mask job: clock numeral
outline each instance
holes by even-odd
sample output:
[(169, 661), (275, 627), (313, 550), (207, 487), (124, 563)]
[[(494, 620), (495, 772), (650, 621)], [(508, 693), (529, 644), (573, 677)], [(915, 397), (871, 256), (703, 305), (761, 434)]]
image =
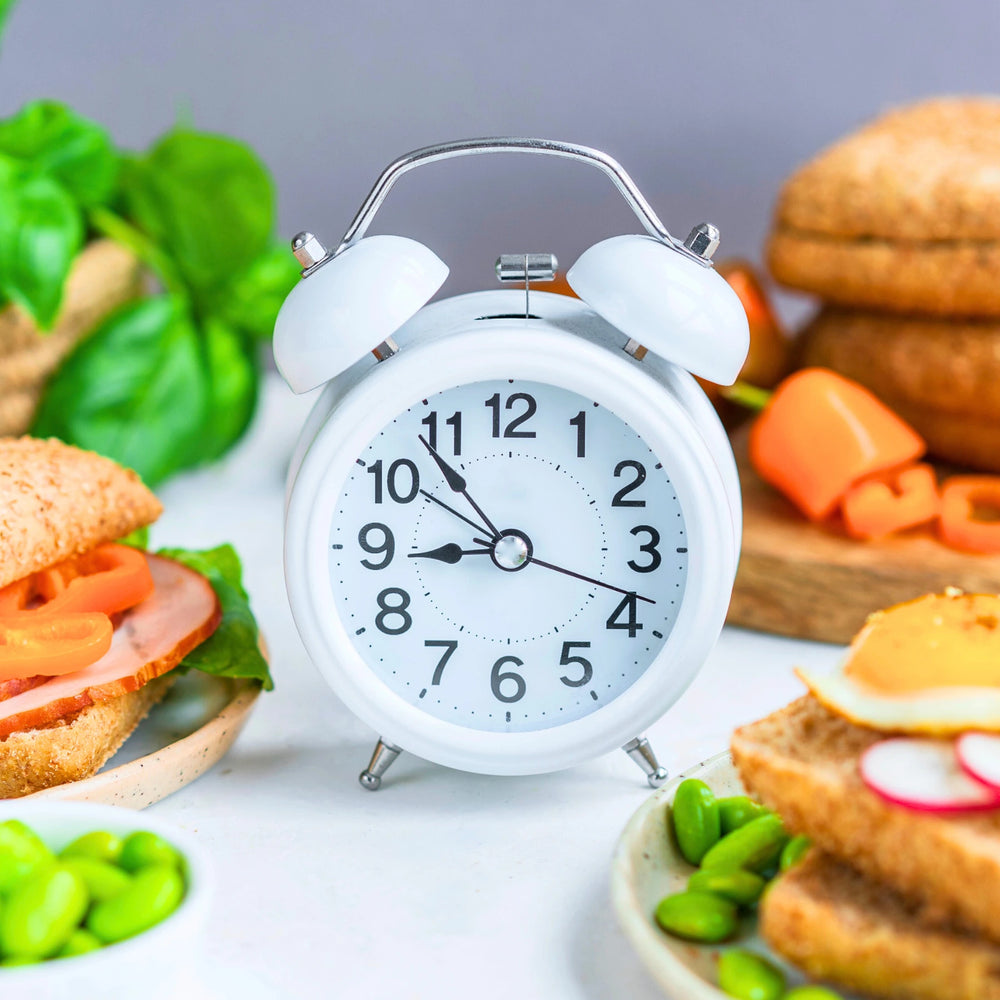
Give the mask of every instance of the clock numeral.
[(645, 468), (640, 462), (633, 460), (622, 460), (616, 465), (613, 474), (615, 478), (621, 477), (625, 469), (634, 470), (635, 478), (615, 493), (611, 505), (615, 507), (645, 507), (647, 503), (643, 500), (625, 500), (626, 496), (638, 488), (644, 481), (647, 475)]
[[(365, 524), (360, 530), (358, 536), (358, 543), (365, 552), (374, 555), (383, 554), (384, 558), (377, 563), (367, 559), (361, 559), (361, 565), (371, 570), (380, 570), (386, 568), (392, 561), (395, 549), (393, 534), (387, 525), (377, 522)], [(382, 541), (378, 544), (373, 544), (369, 536), (373, 531), (382, 533)]]
[[(418, 469), (414, 462), (408, 459), (400, 459), (391, 463), (385, 476), (385, 487), (391, 499), (397, 503), (404, 504), (412, 502), (419, 492), (420, 482)], [(381, 459), (367, 467), (367, 472), (374, 476), (374, 504), (383, 504), (383, 463)], [(404, 493), (400, 488), (401, 484), (407, 488)], [(405, 470), (405, 474), (400, 477), (400, 470)]]
[[(462, 413), (457, 411), (444, 422), (453, 429), (453, 444), (452, 453), (456, 456), (461, 456), (462, 432)], [(437, 435), (438, 415), (437, 411), (432, 411), (420, 422), (428, 428), (427, 439), (431, 449), (438, 450)]]
[(525, 393), (513, 393), (507, 398), (504, 408), (508, 410), (512, 410), (516, 402), (524, 402), (525, 410), (511, 420), (501, 434), (501, 409), (500, 394), (496, 393), (483, 404), (492, 409), (492, 438), (536, 438), (536, 432), (517, 430), (520, 425), (531, 418), (537, 412), (537, 404), (535, 399), (532, 395)]
[[(637, 621), (637, 596), (634, 592), (625, 596), (608, 618), (606, 624), (607, 629), (618, 629), (627, 630), (630, 638), (634, 638), (639, 630), (643, 629), (643, 625)], [(627, 611), (628, 617), (626, 622), (619, 622), (620, 616)]]
[(648, 534), (649, 540), (640, 546), (639, 551), (650, 555), (650, 561), (646, 564), (641, 566), (633, 560), (629, 560), (627, 564), (629, 568), (636, 572), (643, 573), (653, 572), (661, 565), (662, 559), (657, 547), (661, 539), (658, 531), (650, 525), (639, 525), (631, 529), (630, 534), (636, 536), (642, 533)]
[(563, 642), (559, 664), (563, 665), (580, 664), (582, 668), (582, 676), (575, 680), (565, 675), (559, 678), (562, 683), (571, 687), (581, 687), (590, 683), (593, 677), (593, 666), (587, 659), (581, 656), (571, 655), (572, 650), (576, 648), (585, 649), (590, 648), (591, 642)]
[[(377, 597), (377, 603), (380, 610), (375, 619), (375, 625), (382, 632), (388, 635), (399, 635), (405, 633), (412, 626), (412, 617), (406, 610), (409, 606), (411, 599), (408, 593), (400, 588), (387, 588), (379, 593)], [(397, 627), (387, 623), (388, 618), (400, 618), (400, 623)], [(396, 597), (399, 601), (393, 604), (388, 603), (389, 597)]]
[[(507, 664), (512, 664), (519, 667), (523, 665), (523, 661), (516, 656), (503, 656), (494, 663), (491, 674), (491, 689), (495, 698), (504, 703), (513, 703), (518, 701), (524, 696), (526, 689), (524, 678), (516, 672), (501, 670)], [(512, 682), (516, 688), (512, 694), (505, 694), (500, 686), (506, 681)]]
[(446, 665), (458, 646), (457, 640), (425, 640), (424, 643), (425, 648), (443, 648), (444, 651), (439, 660), (434, 671), (431, 683), (433, 685), (439, 685)]
[(586, 420), (586, 412), (582, 410), (574, 417), (569, 420), (569, 424), (576, 427), (577, 431), (577, 444), (576, 453), (578, 458), (585, 458)]

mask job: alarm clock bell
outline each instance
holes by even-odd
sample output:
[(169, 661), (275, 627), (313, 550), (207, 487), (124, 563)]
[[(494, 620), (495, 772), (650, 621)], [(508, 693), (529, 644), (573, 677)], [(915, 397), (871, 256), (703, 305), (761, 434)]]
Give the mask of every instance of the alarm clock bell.
[[(620, 165), (602, 152), (579, 145), (540, 139), (486, 138), (430, 146), (402, 156), (382, 173), (339, 244), (331, 249), (305, 231), (291, 243), (305, 279), (289, 294), (276, 319), (273, 351), (279, 371), (298, 394), (332, 381), (311, 416), (292, 464), (286, 530), (286, 573), (292, 610), (310, 653), (347, 705), (383, 733), (360, 784), (374, 791), (401, 748), (390, 736), (431, 760), (484, 773), (522, 774), (558, 768), (620, 745), (656, 788), (668, 777), (640, 732), (678, 697), (703, 661), (723, 624), (739, 549), (739, 487), (731, 451), (714, 411), (688, 372), (723, 385), (736, 380), (749, 348), (749, 326), (738, 296), (711, 266), (720, 233), (704, 222), (681, 241), (671, 236)], [(429, 248), (407, 237), (364, 235), (392, 186), (404, 173), (423, 164), (459, 156), (504, 152), (546, 154), (596, 166), (612, 180), (646, 231), (607, 239), (586, 250), (566, 274), (580, 302), (551, 294), (531, 309), (530, 285), (553, 278), (557, 261), (552, 254), (503, 254), (495, 265), (500, 281), (525, 281), (524, 313), (511, 312), (511, 292), (481, 292), (428, 304), (448, 276), (448, 267)], [(525, 658), (543, 636), (556, 643), (556, 697), (514, 728), (511, 709), (539, 679), (504, 639), (486, 637), (435, 605), (429, 618), (466, 642), (505, 642), (488, 678), (486, 709), (473, 691), (462, 725), (447, 705), (447, 716), (426, 714), (459, 638), (418, 639), (439, 658), (432, 677), (412, 686), (387, 674), (399, 646), (362, 656), (359, 648), (409, 633), (418, 592), (384, 584), (389, 564), (426, 581), (425, 566), (472, 564), (485, 594), (503, 578), (553, 580), (536, 598), (508, 591), (528, 618), (557, 589), (552, 574), (616, 603), (600, 633), (559, 632), (564, 620), (580, 631), (582, 609), (518, 638)], [(501, 491), (522, 476), (514, 516), (528, 515), (523, 476), (557, 476), (538, 488), (539, 534), (495, 526), (471, 496), (486, 481)], [(606, 704), (590, 679), (609, 666), (607, 636), (640, 635), (636, 601), (667, 610), (605, 679)], [(424, 519), (391, 520), (419, 498), (457, 531), (479, 531), (469, 542), (426, 545)], [(538, 409), (538, 426), (559, 434), (560, 460), (538, 445), (510, 442), (470, 455), (476, 437), (544, 440), (522, 427)], [(553, 497), (568, 488), (573, 509), (562, 514), (563, 565), (551, 563)], [(420, 486), (421, 475), (436, 476), (461, 510)], [(606, 514), (588, 490), (585, 458), (602, 469), (598, 492)], [(404, 346), (399, 363), (353, 368), (370, 351), (379, 363), (397, 355), (396, 332)], [(574, 534), (573, 517), (597, 518), (597, 535)], [(614, 544), (633, 546), (606, 569), (603, 555)], [(644, 524), (634, 525), (628, 508), (646, 508), (642, 484), (650, 497)], [(383, 588), (363, 598), (379, 612), (362, 625), (362, 591)], [(492, 433), (476, 390), (488, 385)], [(469, 594), (458, 575), (444, 576), (454, 595)], [(621, 565), (631, 568), (640, 586), (621, 587)], [(670, 568), (656, 546), (671, 533)], [(341, 561), (346, 542), (361, 549), (349, 565)], [(655, 585), (660, 564), (679, 581)], [(410, 549), (399, 559), (395, 540), (406, 532)], [(580, 561), (598, 557), (601, 566), (581, 573)], [(429, 584), (420, 582), (421, 599), (435, 601)], [(496, 462), (523, 462), (506, 475)], [(580, 462), (569, 480), (561, 462)], [(590, 420), (598, 433), (591, 446), (585, 434)], [(512, 562), (503, 545), (521, 543)], [(647, 561), (628, 559), (637, 544)], [(351, 571), (369, 575), (351, 585)], [(529, 391), (516, 391), (514, 373)], [(659, 601), (637, 592), (653, 588)]]

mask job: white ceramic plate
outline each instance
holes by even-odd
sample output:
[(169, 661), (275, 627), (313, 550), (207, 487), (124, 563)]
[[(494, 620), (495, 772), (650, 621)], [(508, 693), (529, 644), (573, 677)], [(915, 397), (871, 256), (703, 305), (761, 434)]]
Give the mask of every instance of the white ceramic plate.
[(193, 670), (178, 679), (161, 702), (154, 706), (132, 735), (95, 776), (36, 792), (26, 798), (93, 802), (141, 809), (166, 797), (197, 778), (218, 762), (231, 747), (252, 709), (261, 690), (257, 682), (212, 676)]
[[(679, 775), (652, 796), (636, 811), (623, 831), (614, 855), (612, 870), (612, 898), (620, 924), (643, 964), (669, 997), (679, 1000), (732, 1000), (715, 985), (717, 957), (727, 946), (696, 945), (671, 937), (657, 927), (653, 917), (656, 906), (663, 897), (683, 890), (694, 868), (682, 859), (667, 824), (667, 806), (672, 802), (677, 786), (688, 777), (703, 780), (718, 797), (746, 794), (728, 751), (723, 752)], [(789, 987), (806, 982), (802, 974), (776, 957), (756, 932), (756, 917), (745, 915), (740, 931), (729, 947), (746, 948), (773, 961), (786, 972)], [(852, 996), (839, 991), (845, 1000)]]

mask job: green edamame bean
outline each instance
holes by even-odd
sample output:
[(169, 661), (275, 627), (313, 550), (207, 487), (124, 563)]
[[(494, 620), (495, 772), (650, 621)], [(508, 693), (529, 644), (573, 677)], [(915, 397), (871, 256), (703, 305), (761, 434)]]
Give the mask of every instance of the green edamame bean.
[(77, 838), (64, 848), (60, 854), (60, 858), (67, 859), (73, 857), (88, 857), (112, 864), (118, 864), (122, 852), (123, 842), (122, 838), (115, 834), (107, 831), (92, 831)]
[(782, 972), (769, 962), (759, 956), (747, 951), (736, 949), (723, 953), (720, 957), (718, 966), (719, 986), (726, 993), (740, 1000), (779, 1000), (784, 992), (785, 978)]
[(91, 911), (86, 923), (87, 928), (103, 942), (112, 943), (131, 937), (148, 929), (169, 916), (179, 905), (184, 894), (184, 884), (180, 872), (171, 865), (150, 865), (139, 870), (125, 890), (113, 898), (97, 904)]
[(72, 957), (100, 949), (103, 945), (97, 937), (85, 929), (79, 928), (74, 932), (63, 946), (57, 953), (55, 957), (59, 958)]
[(742, 826), (752, 820), (769, 813), (768, 809), (747, 796), (743, 795), (726, 797), (718, 800), (721, 829), (721, 834), (725, 835)]
[(54, 863), (53, 853), (29, 830), (26, 834), (15, 823), (5, 822), (0, 825), (0, 894), (10, 893), (25, 879), (44, 867), (51, 867)]
[(92, 901), (96, 903), (103, 902), (116, 896), (131, 884), (132, 877), (116, 866), (92, 857), (83, 856), (71, 857), (62, 862), (62, 866), (78, 875), (84, 884)]
[(789, 839), (779, 817), (773, 814), (767, 814), (749, 822), (723, 837), (701, 859), (704, 868), (744, 868), (760, 872), (777, 863), (782, 850)]
[(47, 957), (59, 950), (82, 920), (89, 902), (86, 888), (78, 875), (58, 865), (28, 877), (12, 892), (0, 916), (0, 949), (5, 955)]
[(804, 835), (797, 835), (788, 841), (782, 850), (780, 857), (779, 870), (783, 872), (801, 861), (812, 845), (812, 841)]
[(749, 906), (758, 900), (766, 884), (761, 876), (743, 869), (708, 869), (702, 868), (691, 876), (688, 882), (688, 890), (712, 893), (741, 906)]
[(48, 849), (39, 835), (30, 827), (22, 821), (17, 819), (10, 819), (3, 822), (0, 826), (16, 831), (39, 846)]
[(708, 893), (688, 891), (669, 896), (660, 901), (655, 912), (655, 918), (663, 929), (676, 936), (689, 940), (710, 943), (722, 941), (732, 936), (737, 929), (738, 917), (736, 906), (724, 898)]
[(146, 831), (138, 831), (129, 835), (124, 839), (118, 862), (119, 866), (128, 872), (136, 872), (140, 869), (152, 865), (166, 865), (180, 869), (181, 863), (180, 855), (171, 844), (156, 834)]
[(5, 967), (24, 966), (37, 964), (42, 960), (37, 957), (33, 956), (9, 956), (0, 961), (0, 966)]
[(842, 1000), (841, 996), (837, 993), (825, 987), (813, 985), (805, 985), (794, 988), (783, 995), (782, 1000)]
[(720, 828), (718, 805), (712, 792), (704, 782), (696, 779), (687, 779), (679, 785), (676, 791), (670, 814), (677, 843), (683, 858), (691, 864), (698, 865), (707, 851), (719, 840)]

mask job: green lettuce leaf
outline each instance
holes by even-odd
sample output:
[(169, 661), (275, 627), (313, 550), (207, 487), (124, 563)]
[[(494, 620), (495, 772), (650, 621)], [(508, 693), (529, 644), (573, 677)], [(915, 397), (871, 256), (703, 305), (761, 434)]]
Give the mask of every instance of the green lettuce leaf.
[(181, 668), (195, 669), (218, 676), (256, 679), (268, 690), (274, 686), (267, 662), (259, 647), (259, 630), (249, 604), (249, 598), (242, 585), (242, 569), (238, 556), (231, 545), (226, 544), (209, 550), (189, 550), (178, 548), (166, 548), (158, 551), (158, 555), (178, 561), (206, 577), (218, 596), (222, 609), (222, 620), (213, 635), (189, 654), (181, 664)]
[(65, 281), (73, 261), (82, 244), (84, 229), (80, 210), (63, 186), (47, 175), (35, 174), (21, 164), (6, 157), (0, 157), (0, 293), (27, 311), (42, 329), (51, 329), (61, 305)]
[(119, 164), (119, 158), (106, 131), (94, 122), (78, 115), (65, 106), (53, 101), (39, 100), (26, 105), (14, 116), (0, 121), (0, 152), (23, 162), (36, 172), (54, 179), (84, 208), (106, 203), (113, 192)]

